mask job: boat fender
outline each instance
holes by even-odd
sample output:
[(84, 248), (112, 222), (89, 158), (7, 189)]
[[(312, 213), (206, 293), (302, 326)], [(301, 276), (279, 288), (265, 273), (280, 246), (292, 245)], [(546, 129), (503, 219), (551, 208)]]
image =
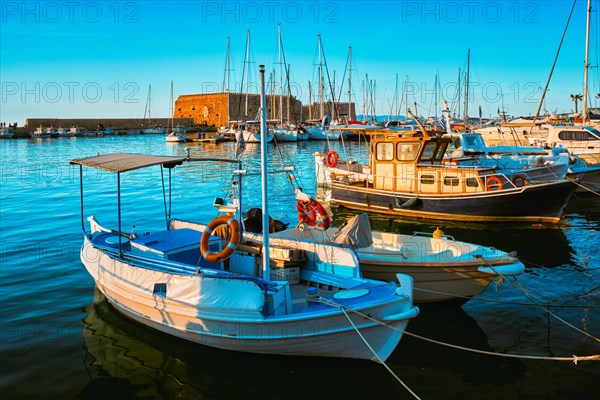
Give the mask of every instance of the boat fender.
[(335, 168), (337, 166), (339, 157), (337, 152), (334, 150), (332, 150), (328, 152), (326, 158), (326, 162), (327, 166), (331, 168)]
[(523, 174), (515, 174), (512, 179), (512, 183), (517, 187), (521, 187), (526, 186), (528, 182), (527, 177)]
[(323, 230), (329, 229), (331, 223), (331, 219), (328, 213), (322, 205), (317, 200), (312, 199), (308, 201), (298, 200), (297, 203), (298, 218), (300, 223)]
[[(223, 216), (216, 218), (209, 223), (203, 233), (200, 242), (200, 251), (203, 258), (209, 262), (216, 263), (227, 259), (232, 255), (240, 241), (239, 228), (239, 222), (232, 217), (224, 214)], [(211, 235), (214, 230), (221, 225), (228, 225), (231, 231), (231, 236), (229, 242), (221, 252), (216, 253), (210, 251), (208, 243)]]
[(486, 179), (486, 191), (493, 191), (502, 190), (503, 186), (502, 182), (498, 176), (494, 175), (490, 176)]
[(420, 203), (418, 196), (407, 200), (401, 203), (399, 199), (395, 199), (396, 206), (397, 208), (408, 209), (413, 209), (417, 207)]

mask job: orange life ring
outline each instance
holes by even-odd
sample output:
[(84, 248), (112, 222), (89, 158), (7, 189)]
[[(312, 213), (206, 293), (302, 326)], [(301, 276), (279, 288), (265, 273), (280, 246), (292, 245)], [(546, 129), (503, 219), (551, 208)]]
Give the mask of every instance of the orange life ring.
[(515, 174), (512, 179), (512, 183), (517, 187), (522, 187), (526, 185), (527, 185), (528, 181), (526, 176), (523, 174)]
[(502, 182), (498, 176), (494, 175), (490, 176), (486, 179), (486, 190), (489, 191), (493, 191), (502, 190), (503, 186)]
[(331, 223), (331, 220), (329, 215), (325, 209), (318, 201), (312, 199), (308, 201), (297, 200), (297, 204), (298, 218), (301, 223), (305, 223), (309, 226), (316, 227), (321, 230), (325, 230), (329, 228)]
[[(203, 233), (200, 242), (200, 251), (203, 258), (212, 263), (216, 263), (227, 259), (232, 255), (240, 241), (239, 228), (239, 223), (235, 218), (224, 214), (223, 216), (216, 218), (208, 224)], [(210, 251), (208, 243), (211, 235), (216, 227), (227, 224), (231, 230), (231, 237), (229, 242), (225, 248), (219, 253), (215, 253)]]
[(332, 150), (328, 152), (326, 158), (326, 162), (327, 166), (331, 168), (335, 168), (337, 166), (339, 157), (337, 152), (334, 150)]

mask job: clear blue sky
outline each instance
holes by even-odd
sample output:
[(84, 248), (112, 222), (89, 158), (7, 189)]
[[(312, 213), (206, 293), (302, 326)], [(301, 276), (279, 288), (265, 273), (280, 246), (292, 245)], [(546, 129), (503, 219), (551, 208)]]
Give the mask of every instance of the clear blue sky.
[[(240, 81), (247, 30), (251, 30), (252, 79), (257, 80), (258, 64), (267, 64), (267, 71), (277, 66), (277, 24), (281, 22), (283, 42), (294, 86), (299, 88), (301, 101), (307, 101), (307, 81), (316, 79), (317, 34), (321, 35), (330, 72), (339, 85), (345, 67), (349, 46), (353, 46), (353, 91), (360, 110), (361, 84), (366, 75), (376, 81), (378, 114), (387, 114), (395, 88), (395, 75), (399, 75), (401, 91), (407, 76), (410, 83), (410, 103), (416, 100), (421, 114), (432, 114), (435, 75), (439, 74), (444, 97), (453, 102), (458, 72), (466, 67), (467, 49), (471, 49), (471, 116), (477, 115), (481, 105), (484, 116), (496, 115), (503, 92), (505, 109), (512, 115), (531, 114), (535, 112), (572, 4), (571, 0), (513, 1), (322, 1), (258, 1), (252, 2), (194, 1), (172, 2), (150, 1), (67, 1), (41, 2), (1, 1), (0, 39), (1, 121), (23, 124), (28, 117), (143, 117), (148, 88), (152, 84), (152, 116), (168, 116), (170, 80), (174, 81), (175, 95), (216, 91), (223, 82), (227, 37), (231, 38), (233, 69), (232, 80)], [(569, 94), (582, 93), (585, 28), (586, 0), (578, 0), (546, 100), (548, 111), (570, 112), (574, 107)], [(590, 92), (598, 94), (598, 14), (596, 10), (592, 17)], [(599, 0), (593, 0), (593, 7), (598, 10)]]

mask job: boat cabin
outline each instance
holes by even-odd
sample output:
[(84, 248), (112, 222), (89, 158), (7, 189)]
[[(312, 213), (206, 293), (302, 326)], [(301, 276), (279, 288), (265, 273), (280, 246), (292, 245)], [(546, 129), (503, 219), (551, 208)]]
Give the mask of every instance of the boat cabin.
[(439, 135), (433, 136), (424, 135), (420, 132), (410, 134), (383, 136), (375, 136), (371, 141), (371, 148), (369, 165), (373, 176), (373, 188), (398, 192), (429, 193), (473, 193), (494, 190), (499, 190), (511, 183), (506, 177), (494, 174), (495, 168), (466, 167), (451, 164), (444, 160), (448, 148), (453, 138)]

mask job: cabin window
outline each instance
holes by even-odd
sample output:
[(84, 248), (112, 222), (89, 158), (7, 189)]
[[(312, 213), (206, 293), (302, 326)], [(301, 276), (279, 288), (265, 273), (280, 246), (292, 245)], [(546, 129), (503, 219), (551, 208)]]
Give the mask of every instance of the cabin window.
[(422, 175), (420, 179), (421, 184), (429, 185), (434, 184), (434, 175)]
[(466, 186), (469, 187), (478, 187), (478, 181), (476, 178), (472, 178), (466, 178)]
[(379, 161), (389, 161), (393, 160), (393, 144), (389, 142), (382, 142), (376, 144), (376, 159)]
[(458, 186), (459, 184), (459, 178), (455, 176), (448, 176), (444, 177), (444, 185), (449, 186)]
[(397, 159), (400, 161), (412, 161), (416, 159), (420, 145), (417, 141), (413, 143), (398, 143), (397, 148)]
[(444, 158), (447, 146), (448, 146), (448, 143), (447, 143), (443, 142), (445, 143), (440, 143), (435, 154), (435, 155), (434, 159), (438, 161), (442, 160)]
[(584, 131), (563, 131), (559, 132), (558, 137), (562, 140), (582, 141), (593, 140), (598, 140), (593, 135), (588, 132)]
[(422, 161), (430, 161), (432, 160), (436, 150), (438, 143), (434, 141), (430, 141), (425, 144), (421, 158)]

